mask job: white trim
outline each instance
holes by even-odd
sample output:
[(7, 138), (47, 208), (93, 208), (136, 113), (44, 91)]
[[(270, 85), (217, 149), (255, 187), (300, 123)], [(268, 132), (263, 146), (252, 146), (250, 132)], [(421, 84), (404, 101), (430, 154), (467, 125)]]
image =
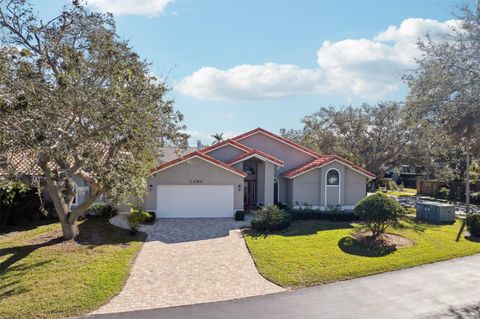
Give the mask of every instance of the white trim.
[(326, 165), (336, 162), (341, 164), (360, 174), (365, 176), (370, 179), (371, 179), (375, 178), (371, 176), (352, 167), (351, 165), (341, 161), (337, 159), (334, 159), (334, 160), (327, 162), (318, 166), (315, 166), (307, 170), (296, 175), (289, 177), (285, 177), (288, 179), (292, 179), (302, 175), (313, 170), (317, 168), (320, 168)]
[(172, 165), (167, 166), (158, 170), (151, 172), (150, 175), (152, 175), (167, 169), (169, 169), (177, 165), (189, 160), (196, 158), (198, 158), (205, 161), (209, 163), (225, 170), (229, 172), (237, 175), (242, 177), (242, 178), (246, 177), (244, 175), (236, 172), (227, 168), (217, 164), (202, 157), (197, 155), (190, 157), (182, 160)]
[[(252, 132), (252, 133), (237, 139), (235, 137), (233, 138), (232, 139), (237, 142), (244, 139), (257, 134), (262, 134), (268, 137), (278, 141), (282, 143), (300, 151), (312, 157), (313, 158), (318, 158), (318, 156), (316, 156), (311, 153), (307, 152), (307, 151), (296, 146), (286, 142), (283, 140), (273, 136), (269, 135), (262, 131), (255, 131), (257, 132)], [(313, 152), (315, 151), (310, 151)]]
[[(339, 170), (335, 168), (331, 168), (327, 170), (325, 174), (325, 195), (324, 199), (325, 207), (327, 207), (327, 188), (338, 188), (338, 204), (336, 205), (341, 205), (341, 175)], [(330, 185), (326, 184), (328, 183), (327, 177), (329, 172), (333, 170), (335, 170), (338, 174), (339, 179), (338, 181), (338, 185)]]
[(246, 157), (231, 163), (228, 165), (233, 165), (244, 161), (249, 159), (253, 157), (255, 157), (264, 161), (269, 162), (280, 167), (284, 165), (283, 164), (279, 164), (274, 162), (273, 161), (266, 158), (258, 154), (253, 154), (251, 155)]
[[(327, 210), (327, 207), (325, 206), (307, 206), (299, 205), (297, 206), (293, 206), (294, 209), (311, 209), (323, 211)], [(339, 206), (344, 210), (353, 210), (355, 206), (345, 205), (344, 206), (340, 205)]]
[[(230, 142), (226, 142), (226, 143), (221, 145), (217, 147), (214, 147), (211, 149), (203, 152), (203, 154), (207, 154), (216, 150), (223, 148), (223, 147), (228, 145), (232, 146), (245, 153), (246, 153), (253, 150), (246, 146), (243, 146), (247, 149), (251, 149), (247, 151), (248, 150), (243, 149), (237, 145), (234, 144)], [(199, 151), (202, 152), (202, 150)]]

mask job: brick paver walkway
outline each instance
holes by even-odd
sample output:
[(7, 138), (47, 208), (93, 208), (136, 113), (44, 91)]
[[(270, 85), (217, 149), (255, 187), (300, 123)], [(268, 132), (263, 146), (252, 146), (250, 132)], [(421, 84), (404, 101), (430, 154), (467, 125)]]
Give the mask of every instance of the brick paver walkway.
[[(225, 218), (226, 219), (161, 219), (151, 226), (142, 226), (141, 230), (148, 234), (147, 242), (143, 246), (134, 264), (129, 278), (121, 293), (94, 313), (106, 313), (131, 311), (227, 300), (279, 292), (285, 290), (266, 280), (259, 274), (247, 249), (239, 229), (244, 223)], [(119, 215), (111, 220), (112, 224), (121, 227), (126, 226), (123, 216)]]

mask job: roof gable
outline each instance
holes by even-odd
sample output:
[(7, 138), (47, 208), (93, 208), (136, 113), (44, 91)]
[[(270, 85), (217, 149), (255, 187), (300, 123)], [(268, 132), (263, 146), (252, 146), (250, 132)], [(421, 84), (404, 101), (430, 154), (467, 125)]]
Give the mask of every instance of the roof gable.
[(233, 141), (241, 143), (241, 141), (249, 137), (259, 134), (266, 136), (271, 139), (275, 140), (289, 146), (290, 147), (302, 152), (315, 158), (322, 157), (322, 155), (310, 149), (299, 144), (289, 140), (281, 136), (277, 135), (262, 128), (258, 128), (232, 138)]
[(164, 170), (168, 169), (186, 161), (190, 159), (197, 158), (201, 159), (210, 163), (216, 166), (224, 169), (242, 177), (245, 177), (247, 174), (239, 170), (234, 167), (227, 164), (207, 155), (197, 151), (196, 151), (171, 161), (158, 166), (150, 171), (151, 174), (154, 174)]
[(343, 164), (353, 170), (369, 178), (375, 178), (375, 174), (372, 173), (357, 165), (350, 161), (335, 155), (328, 155), (321, 158), (312, 161), (301, 166), (295, 168), (282, 174), (283, 177), (290, 179), (297, 177), (310, 171), (324, 166), (330, 163), (337, 162)]

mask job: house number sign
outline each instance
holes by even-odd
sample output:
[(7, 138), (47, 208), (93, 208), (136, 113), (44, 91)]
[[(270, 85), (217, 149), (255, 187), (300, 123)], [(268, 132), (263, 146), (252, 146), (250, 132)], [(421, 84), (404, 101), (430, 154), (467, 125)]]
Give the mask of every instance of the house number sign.
[(203, 183), (203, 180), (190, 180), (190, 184), (199, 184)]

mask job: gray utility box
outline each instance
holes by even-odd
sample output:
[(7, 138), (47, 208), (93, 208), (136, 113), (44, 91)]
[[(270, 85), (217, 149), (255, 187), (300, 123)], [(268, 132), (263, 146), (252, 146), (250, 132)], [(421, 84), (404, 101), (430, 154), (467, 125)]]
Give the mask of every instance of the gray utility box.
[(416, 205), (416, 215), (417, 219), (429, 221), (437, 223), (453, 223), (455, 220), (455, 206), (450, 204), (437, 202), (427, 201), (419, 201)]

